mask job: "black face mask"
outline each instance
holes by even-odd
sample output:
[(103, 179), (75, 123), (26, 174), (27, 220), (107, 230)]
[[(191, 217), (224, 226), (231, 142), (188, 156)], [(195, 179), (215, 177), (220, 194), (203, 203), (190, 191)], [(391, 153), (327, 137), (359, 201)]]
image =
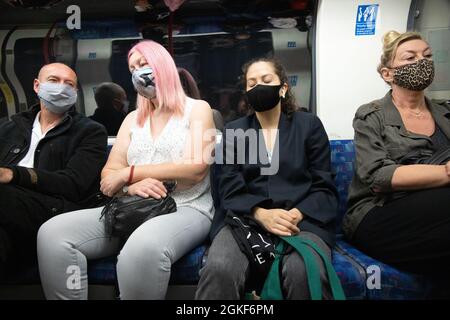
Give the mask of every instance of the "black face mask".
[(263, 112), (271, 109), (275, 107), (279, 102), (281, 98), (279, 92), (283, 84), (277, 85), (263, 85), (259, 84), (250, 90), (246, 92), (247, 99), (252, 108), (257, 112)]

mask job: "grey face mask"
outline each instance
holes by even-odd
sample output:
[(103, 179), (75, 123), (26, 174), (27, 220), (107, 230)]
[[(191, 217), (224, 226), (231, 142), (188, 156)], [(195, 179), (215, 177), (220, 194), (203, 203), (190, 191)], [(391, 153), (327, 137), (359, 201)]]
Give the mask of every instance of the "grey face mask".
[(76, 90), (72, 87), (68, 85), (64, 84), (47, 82), (44, 82), (39, 84), (38, 96), (46, 108), (51, 112), (57, 114), (62, 114), (66, 112), (76, 103), (77, 99), (77, 94)]
[(150, 67), (145, 67), (132, 71), (132, 82), (137, 92), (141, 95), (149, 99), (154, 99), (156, 96), (156, 92), (155, 85), (153, 81), (154, 80), (153, 71)]

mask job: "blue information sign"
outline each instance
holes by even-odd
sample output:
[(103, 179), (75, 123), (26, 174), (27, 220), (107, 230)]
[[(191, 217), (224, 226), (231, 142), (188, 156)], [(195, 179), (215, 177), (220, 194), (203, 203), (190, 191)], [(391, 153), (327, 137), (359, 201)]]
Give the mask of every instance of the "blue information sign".
[(377, 4), (372, 4), (370, 5), (359, 5), (357, 11), (356, 20), (355, 35), (357, 36), (370, 35), (374, 35), (375, 33), (376, 22), (377, 18), (379, 5)]

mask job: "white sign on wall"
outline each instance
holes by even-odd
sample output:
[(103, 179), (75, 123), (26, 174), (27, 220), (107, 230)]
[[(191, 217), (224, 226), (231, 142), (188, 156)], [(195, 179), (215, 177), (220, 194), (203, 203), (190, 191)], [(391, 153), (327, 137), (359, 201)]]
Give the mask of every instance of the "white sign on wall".
[[(316, 41), (316, 63), (315, 67), (316, 81), (317, 114), (323, 123), (330, 140), (345, 139), (353, 139), (354, 134), (352, 123), (357, 108), (363, 104), (383, 97), (389, 89), (376, 70), (382, 53), (382, 35), (391, 30), (402, 32), (406, 31), (411, 0), (364, 0), (320, 0), (318, 6)], [(369, 20), (373, 22), (371, 29), (375, 33), (370, 36), (359, 36), (355, 34), (355, 24), (362, 5), (361, 21), (365, 21), (367, 27)], [(376, 6), (376, 12), (371, 10), (368, 6)]]

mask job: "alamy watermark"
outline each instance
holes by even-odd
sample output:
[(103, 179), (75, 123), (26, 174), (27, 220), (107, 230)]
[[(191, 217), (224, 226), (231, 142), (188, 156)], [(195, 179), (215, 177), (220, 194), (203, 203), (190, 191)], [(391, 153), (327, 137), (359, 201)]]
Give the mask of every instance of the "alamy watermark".
[(377, 265), (371, 265), (367, 267), (366, 272), (367, 276), (366, 285), (367, 289), (372, 290), (380, 290), (381, 288), (381, 270), (379, 266)]
[(67, 279), (66, 284), (67, 289), (72, 290), (80, 290), (81, 288), (81, 271), (79, 266), (73, 265), (67, 266), (66, 273), (69, 275)]
[(66, 13), (71, 15), (66, 19), (66, 25), (67, 29), (72, 30), (76, 29), (79, 30), (81, 29), (81, 10), (79, 6), (77, 5), (71, 5), (67, 7), (66, 12)]
[[(248, 129), (244, 131), (243, 129), (226, 129), (220, 143), (216, 143), (216, 137), (217, 133), (216, 129), (203, 129), (203, 123), (199, 121), (193, 121), (190, 126), (190, 130), (189, 135), (186, 139), (186, 149), (184, 155), (181, 157), (176, 148), (172, 151), (171, 157), (175, 163), (192, 164), (206, 164), (210, 165), (214, 163), (218, 164), (233, 165), (259, 165), (261, 175), (274, 175), (278, 173), (279, 167), (279, 156), (278, 129)], [(272, 150), (267, 151), (266, 143), (265, 142), (267, 137), (276, 137), (272, 145)]]

